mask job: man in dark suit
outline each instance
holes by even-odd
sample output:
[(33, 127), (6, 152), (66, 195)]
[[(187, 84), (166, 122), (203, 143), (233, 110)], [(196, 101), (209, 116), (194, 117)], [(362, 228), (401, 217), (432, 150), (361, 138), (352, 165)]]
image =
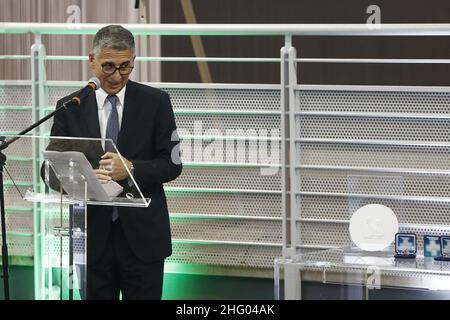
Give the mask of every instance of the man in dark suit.
[[(152, 199), (148, 208), (137, 208), (102, 206), (89, 206), (87, 217), (88, 232), (87, 257), (87, 299), (118, 299), (121, 292), (123, 299), (161, 299), (162, 290), (164, 259), (171, 254), (171, 238), (167, 204), (162, 184), (172, 180), (181, 174), (182, 167), (177, 150), (178, 139), (174, 117), (169, 95), (161, 90), (128, 80), (134, 66), (135, 52), (134, 37), (129, 31), (118, 25), (110, 25), (99, 30), (94, 39), (93, 50), (89, 55), (90, 66), (101, 83), (101, 88), (91, 94), (77, 107), (72, 107), (56, 115), (51, 131), (52, 136), (107, 138), (116, 141), (117, 147), (123, 158), (123, 163), (108, 143), (88, 151), (87, 157), (94, 166), (97, 177), (103, 184), (112, 179), (127, 188), (130, 171), (145, 197)], [(60, 100), (57, 106), (73, 97), (69, 96)]]

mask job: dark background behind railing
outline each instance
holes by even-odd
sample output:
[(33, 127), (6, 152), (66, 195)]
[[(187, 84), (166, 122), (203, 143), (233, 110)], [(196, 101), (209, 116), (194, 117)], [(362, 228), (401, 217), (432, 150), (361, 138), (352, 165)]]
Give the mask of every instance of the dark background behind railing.
[[(311, 1), (297, 0), (284, 0), (280, 1), (264, 0), (194, 1), (193, 6), (198, 23), (270, 23), (296, 24), (307, 23), (365, 23), (370, 15), (365, 12), (370, 5), (378, 5), (381, 10), (381, 23), (450, 23), (450, 2), (443, 0), (429, 2), (418, 0), (373, 1), (363, 0), (346, 0), (342, 1), (326, 0)], [(294, 37), (293, 45), (297, 48), (298, 57), (309, 58), (432, 58), (446, 59), (450, 58), (450, 37)], [(450, 85), (450, 66), (443, 64), (341, 64), (309, 63), (300, 65), (299, 82), (311, 84), (365, 84), (420, 85)], [(284, 45), (284, 39), (280, 37), (202, 37), (206, 56), (244, 57), (278, 57), (280, 48)], [(216, 82), (266, 83), (280, 83), (279, 66), (275, 63), (210, 63), (212, 79)], [(200, 82), (200, 77), (195, 63), (163, 63), (163, 81)], [(188, 37), (163, 37), (162, 52), (167, 56), (194, 56)], [(167, 23), (185, 23), (183, 11), (179, 0), (164, 0), (162, 4), (162, 22)]]
[[(315, 23), (365, 23), (370, 15), (366, 11), (370, 5), (378, 5), (381, 10), (381, 23), (450, 23), (450, 2), (443, 0), (429, 2), (418, 0), (375, 1), (361, 0), (319, 0), (315, 1), (293, 0), (274, 1), (270, 0), (228, 0), (192, 0), (192, 5), (197, 23), (284, 23), (288, 24)], [(431, 58), (450, 59), (450, 37), (293, 37), (299, 58)], [(311, 84), (371, 84), (400, 85), (450, 85), (450, 66), (446, 64), (349, 64), (304, 63), (299, 67), (299, 82)], [(95, 2), (78, 0), (41, 0), (38, 4), (24, 0), (0, 0), (0, 22), (65, 22), (68, 16), (66, 9), (70, 4), (81, 6), (82, 22), (103, 23), (125, 23), (129, 21), (127, 0), (99, 0)], [(202, 36), (201, 40), (207, 57), (254, 57), (277, 58), (284, 43), (283, 37), (263, 37)], [(239, 83), (279, 83), (280, 71), (277, 63), (209, 63), (212, 82)], [(87, 55), (93, 36), (86, 36), (84, 48), (81, 36), (43, 36), (48, 55)], [(196, 62), (162, 62), (161, 80), (167, 82), (202, 82)], [(48, 80), (84, 80), (91, 75), (86, 62), (72, 62), (48, 61)], [(193, 57), (194, 53), (190, 37), (184, 36), (163, 36), (161, 42), (161, 56)], [(0, 54), (28, 54), (33, 38), (29, 35), (0, 35)], [(2, 60), (0, 64), (0, 79), (30, 79), (29, 61)], [(187, 23), (180, 0), (163, 0), (161, 4), (161, 23)], [(63, 67), (66, 72), (60, 72)]]

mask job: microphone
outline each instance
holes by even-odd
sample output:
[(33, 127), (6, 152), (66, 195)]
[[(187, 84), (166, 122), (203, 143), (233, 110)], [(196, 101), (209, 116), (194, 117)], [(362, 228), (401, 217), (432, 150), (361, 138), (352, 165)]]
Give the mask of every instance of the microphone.
[(90, 93), (100, 87), (100, 82), (98, 78), (94, 77), (93, 77), (88, 80), (88, 84), (82, 89), (81, 89), (77, 95), (72, 98), (71, 102), (72, 102), (78, 106)]
[[(100, 87), (100, 82), (98, 78), (92, 76), (89, 80), (87, 85), (83, 89), (79, 90), (77, 95), (70, 100), (68, 100), (61, 105), (54, 111), (36, 122), (27, 128), (20, 132), (14, 137), (7, 141), (0, 142), (0, 170), (1, 168), (1, 151), (5, 149), (12, 143), (19, 139), (19, 138), (40, 125), (60, 112), (67, 109), (69, 103), (73, 103), (78, 106), (90, 93)], [(0, 190), (1, 193), (1, 187)]]

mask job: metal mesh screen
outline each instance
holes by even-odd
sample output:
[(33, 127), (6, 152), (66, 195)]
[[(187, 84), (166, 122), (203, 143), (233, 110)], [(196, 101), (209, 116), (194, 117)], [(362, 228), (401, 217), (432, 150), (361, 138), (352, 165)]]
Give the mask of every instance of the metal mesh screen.
[[(323, 196), (308, 196), (304, 195), (297, 199), (301, 213), (302, 219), (319, 219), (324, 220), (349, 221), (350, 215), (360, 207), (373, 203), (374, 199), (345, 197)], [(427, 224), (430, 228), (450, 225), (450, 215), (448, 214), (450, 209), (450, 204), (445, 202), (425, 201), (411, 201), (399, 200), (381, 199), (376, 202), (392, 209), (395, 213), (400, 224), (411, 224), (420, 225), (424, 224), (424, 215), (428, 220)]]
[(202, 110), (207, 110), (211, 111), (218, 110), (231, 110), (242, 111), (246, 110), (261, 111), (279, 111), (280, 105), (280, 94), (279, 90), (272, 90), (230, 89), (226, 90), (222, 89), (190, 89), (170, 88), (166, 87), (162, 88), (171, 95), (172, 104), (177, 107), (185, 109)]
[(168, 183), (167, 186), (189, 188), (202, 188), (227, 189), (231, 189), (279, 191), (281, 189), (280, 176), (278, 175), (262, 175), (260, 168), (245, 168), (241, 169), (231, 168), (185, 168), (181, 176), (172, 182)]
[[(448, 174), (386, 173), (365, 172), (364, 169), (448, 170), (449, 149), (444, 145), (427, 145), (427, 142), (446, 143), (449, 135), (448, 120), (436, 117), (432, 114), (448, 114), (450, 94), (443, 92), (387, 91), (357, 91), (349, 90), (305, 90), (297, 92), (296, 111), (312, 113), (296, 115), (297, 137), (310, 139), (296, 143), (297, 164), (311, 168), (297, 168), (298, 205), (301, 219), (342, 221), (338, 223), (314, 221), (304, 221), (299, 224), (299, 242), (307, 246), (332, 246), (348, 244), (348, 220), (352, 212), (360, 206), (375, 202), (363, 195), (419, 197), (423, 200), (387, 199), (380, 198), (375, 201), (394, 209), (403, 230), (414, 230), (419, 236), (419, 249), (422, 245), (421, 235), (447, 233), (449, 205), (444, 201), (427, 201), (426, 197), (448, 197)], [(221, 167), (222, 163), (230, 160), (236, 163), (264, 163), (259, 156), (249, 156), (255, 145), (246, 138), (263, 130), (279, 129), (280, 117), (271, 113), (279, 110), (279, 90), (188, 88), (163, 87), (170, 93), (179, 129), (194, 136), (201, 127), (201, 134), (213, 136), (230, 134), (241, 137), (241, 141), (223, 142), (223, 154), (210, 158), (196, 155), (193, 151), (197, 140), (185, 135), (182, 143), (192, 148), (192, 153), (183, 155), (184, 161), (197, 163), (194, 167), (186, 166), (182, 176), (169, 184), (168, 201), (172, 219), (174, 237), (179, 241), (196, 240), (200, 243), (176, 243), (171, 261), (224, 265), (244, 265), (231, 259), (248, 247), (239, 242), (281, 243), (281, 222), (263, 219), (281, 217), (281, 195), (272, 193), (281, 191), (281, 178), (278, 172), (273, 175), (263, 175), (259, 167)], [(31, 106), (31, 86), (8, 86), (8, 90), (0, 87), (0, 106)], [(21, 129), (31, 122), (31, 109), (17, 110), (0, 110), (3, 120), (0, 124), (0, 130), (13, 131)], [(31, 230), (32, 213), (16, 212), (8, 217), (9, 228), (27, 233)], [(31, 161), (8, 161), (9, 171), (22, 182), (31, 183)], [(254, 261), (253, 266), (269, 267), (280, 248), (252, 245), (266, 255)], [(62, 97), (80, 88), (76, 85), (65, 87), (47, 87), (49, 105), (53, 106)], [(8, 185), (6, 189), (7, 207), (33, 208), (29, 203), (24, 203), (13, 186)], [(19, 141), (8, 149), (8, 156), (31, 157), (31, 146)], [(200, 139), (203, 151), (213, 141)], [(352, 143), (351, 140), (375, 141), (377, 144)], [(185, 253), (187, 247), (203, 253), (198, 255)], [(401, 145), (403, 141), (422, 142), (422, 145)], [(391, 113), (408, 113), (409, 117), (388, 116)], [(202, 242), (217, 241), (225, 243), (220, 245), (203, 244)], [(234, 219), (211, 219), (215, 216), (229, 216)], [(202, 166), (203, 162), (216, 163), (218, 166)], [(278, 147), (269, 140), (267, 149)], [(338, 112), (351, 112), (356, 114), (343, 116)], [(362, 195), (355, 200), (349, 193)], [(204, 112), (190, 114), (186, 110)], [(244, 113), (223, 114), (224, 111)], [(246, 111), (263, 113), (245, 114)], [(245, 217), (257, 218), (248, 221)], [(24, 193), (27, 187), (21, 186)], [(28, 242), (31, 249), (31, 238)]]
[(448, 160), (450, 156), (450, 150), (448, 147), (428, 146), (414, 146), (380, 145), (349, 144), (343, 143), (336, 144), (326, 143), (301, 143), (296, 150), (298, 156), (301, 160), (303, 165), (326, 166), (344, 166), (379, 168), (404, 168), (450, 170), (450, 163)]
[[(181, 263), (249, 267), (260, 267), (271, 268), (275, 257), (281, 253), (282, 234), (281, 217), (281, 194), (272, 194), (281, 191), (281, 178), (278, 172), (268, 175), (262, 174), (261, 167), (248, 168), (237, 165), (230, 167), (224, 167), (224, 163), (231, 164), (242, 163), (279, 164), (279, 159), (266, 158), (272, 149), (277, 150), (278, 146), (269, 140), (263, 139), (268, 151), (262, 155), (260, 145), (251, 139), (266, 133), (265, 138), (271, 138), (269, 130), (280, 130), (280, 116), (271, 114), (245, 114), (246, 111), (255, 112), (280, 111), (280, 94), (278, 90), (224, 89), (184, 89), (163, 87), (169, 93), (174, 107), (179, 134), (182, 138), (182, 158), (184, 162), (194, 162), (195, 167), (185, 166), (181, 176), (167, 185), (170, 189), (167, 196), (171, 219), (172, 235), (176, 242), (173, 247), (173, 253), (168, 261)], [(204, 151), (213, 144), (218, 142), (218, 147), (213, 155)], [(202, 110), (199, 114), (178, 113), (179, 110)], [(233, 219), (213, 218), (219, 216), (238, 217)], [(205, 162), (218, 164), (214, 166), (201, 166)], [(264, 220), (265, 217), (281, 218), (279, 220)], [(243, 114), (222, 114), (228, 112), (238, 111)], [(198, 139), (199, 134), (208, 137), (202, 141)], [(200, 148), (204, 152), (199, 154), (196, 148)], [(179, 214), (196, 216), (176, 216)], [(240, 137), (237, 141), (232, 137)], [(191, 191), (183, 191), (186, 187)], [(245, 217), (253, 217), (248, 221)]]
[(0, 119), (5, 119), (6, 121), (0, 122), (0, 131), (7, 132), (19, 132), (28, 126), (32, 125), (32, 115), (31, 110), (0, 110)]
[[(18, 141), (5, 151), (8, 158), (6, 169), (18, 185), (19, 192), (14, 186), (9, 176), (5, 170), (4, 175), (4, 190), (6, 217), (7, 241), (9, 254), (13, 256), (33, 256), (33, 237), (34, 227), (33, 204), (23, 200), (20, 193), (25, 194), (26, 190), (33, 184), (32, 149), (30, 143), (25, 141)], [(32, 114), (31, 107), (32, 101), (31, 86), (27, 85), (12, 85), (10, 86), (0, 86), (0, 131), (4, 133), (11, 133), (20, 131), (24, 128), (32, 123)]]
[[(281, 226), (281, 180), (278, 170), (270, 174), (263, 174), (259, 165), (279, 165), (279, 157), (270, 157), (272, 149), (278, 152), (279, 140), (280, 116), (275, 114), (280, 110), (280, 91), (273, 89), (228, 89), (225, 84), (224, 88), (162, 88), (170, 94), (176, 118), (177, 126), (182, 139), (183, 150), (192, 150), (191, 154), (183, 153), (183, 161), (195, 166), (185, 166), (182, 176), (168, 185), (167, 196), (174, 240), (173, 253), (168, 261), (192, 264), (204, 264), (247, 267), (272, 267), (273, 259), (281, 254), (282, 233)], [(31, 106), (31, 86), (0, 91), (0, 105)], [(14, 123), (0, 120), (0, 130), (11, 131), (19, 130), (31, 122), (31, 110), (0, 111), (2, 119), (14, 119)], [(8, 169), (15, 178), (28, 183), (32, 182), (32, 162), (24, 159), (20, 161), (8, 161)], [(48, 106), (52, 109), (61, 98), (80, 89), (77, 83), (66, 86), (46, 86)], [(13, 215), (8, 220), (8, 228), (30, 232), (32, 225), (32, 212)], [(32, 157), (31, 145), (20, 141), (7, 149), (10, 157)], [(24, 207), (22, 200), (12, 187), (8, 187), (6, 201), (12, 205)], [(213, 142), (222, 144), (222, 154), (213, 154), (206, 152)], [(59, 241), (53, 241), (53, 252), (59, 252)], [(52, 221), (57, 227), (60, 223), (59, 217), (56, 213)], [(263, 134), (263, 145), (253, 140)], [(67, 226), (68, 214), (64, 215), (63, 225)], [(29, 254), (32, 254), (32, 242), (28, 241)], [(63, 257), (67, 255), (67, 243), (63, 250)], [(241, 167), (243, 163), (253, 164), (252, 167)], [(226, 215), (233, 219), (222, 219)], [(30, 210), (33, 205), (25, 204)], [(44, 131), (50, 128), (50, 122)], [(273, 129), (276, 135), (270, 134)]]
[[(6, 169), (13, 179), (17, 179), (21, 181), (24, 181), (32, 183), (33, 177), (33, 170), (32, 161), (15, 161), (11, 160), (10, 162), (9, 160), (6, 166)], [(9, 179), (9, 175), (5, 175), (8, 179)]]
[(203, 240), (218, 241), (251, 242), (252, 243), (271, 243), (275, 245), (282, 242), (282, 235), (280, 231), (281, 227), (281, 221), (260, 221), (236, 219), (217, 219), (211, 218), (207, 219), (177, 218), (172, 218), (171, 224), (172, 228), (172, 236), (176, 239)]
[(31, 86), (8, 85), (9, 86), (0, 86), (0, 106), (27, 106), (31, 107), (32, 103)]
[(301, 183), (300, 187), (303, 191), (310, 192), (319, 192), (338, 193), (343, 195), (351, 193), (379, 195), (413, 196), (420, 197), (448, 197), (450, 189), (449, 183), (450, 179), (449, 175), (423, 175), (417, 174), (359, 173), (344, 171), (336, 171), (302, 170), (298, 173), (301, 178)]
[(22, 187), (23, 186), (18, 186), (20, 193), (17, 191), (15, 187), (8, 182), (5, 186), (4, 194), (5, 198), (5, 204), (7, 209), (10, 208), (14, 209), (15, 208), (32, 208), (33, 204), (29, 202), (23, 200), (21, 194), (24, 195), (26, 191), (29, 187), (28, 186)]
[(304, 244), (308, 243), (316, 246), (329, 247), (339, 246), (340, 247), (348, 245), (350, 242), (350, 236), (348, 230), (348, 224), (331, 223), (311, 222), (303, 222), (297, 226), (298, 230), (299, 240)]
[(22, 212), (18, 211), (12, 210), (7, 210), (6, 222), (8, 230), (14, 230), (14, 232), (18, 232), (30, 234), (33, 233), (33, 218), (32, 211)]
[(409, 91), (383, 91), (371, 90), (367, 87), (370, 90), (358, 91), (352, 90), (350, 87), (346, 90), (303, 90), (297, 92), (299, 104), (296, 105), (297, 110), (308, 111), (333, 111), (346, 112), (403, 113), (435, 113), (448, 115), (450, 100), (450, 92), (415, 92), (414, 87)]
[(281, 247), (277, 247), (248, 245), (217, 245), (205, 244), (173, 243), (173, 255), (166, 260), (169, 262), (191, 264), (201, 264), (225, 266), (234, 266), (254, 268), (259, 268), (262, 266), (268, 266), (273, 265), (273, 257), (277, 257), (281, 256)]
[[(18, 157), (30, 159), (31, 162), (31, 160), (33, 155), (32, 151), (33, 151), (31, 139), (19, 139), (8, 147), (5, 151), (5, 155), (8, 157), (7, 165), (9, 166), (13, 165), (13, 159)], [(32, 180), (32, 178), (30, 175), (29, 179)]]
[[(238, 116), (233, 116), (229, 115), (225, 116), (219, 115), (212, 115), (192, 116), (178, 115), (176, 118), (178, 128), (191, 133), (199, 132), (206, 135), (216, 134), (236, 136), (256, 136), (260, 130), (270, 130), (279, 129), (280, 125), (279, 121), (279, 116), (256, 116), (252, 115)], [(199, 131), (200, 126), (202, 131)]]
[(33, 256), (33, 249), (34, 251), (33, 244), (33, 237), (29, 235), (19, 235), (11, 233), (8, 233), (7, 237), (7, 241), (8, 249), (10, 255), (19, 256)]
[(377, 203), (385, 205), (392, 209), (397, 216), (401, 232), (415, 232), (418, 236), (418, 249), (423, 251), (423, 234), (442, 235), (449, 233), (450, 219), (449, 160), (450, 146), (448, 146), (450, 127), (448, 120), (440, 116), (450, 114), (450, 92), (420, 92), (413, 87), (400, 90), (373, 91), (368, 88), (354, 91), (351, 86), (342, 86), (341, 90), (329, 90), (325, 87), (314, 90), (296, 90), (295, 118), (296, 146), (295, 155), (297, 167), (295, 181), (297, 196), (297, 240), (303, 246), (333, 247), (351, 244), (348, 228), (349, 219), (355, 211), (366, 204)]
[(303, 138), (336, 139), (370, 140), (409, 141), (419, 141), (426, 142), (430, 141), (439, 142), (449, 141), (450, 131), (449, 121), (446, 119), (411, 119), (381, 118), (377, 119), (365, 117), (317, 116), (305, 116), (297, 119), (297, 125), (299, 129), (299, 135)]
[(167, 200), (171, 213), (203, 215), (216, 215), (237, 216), (260, 217), (273, 217), (281, 219), (280, 213), (281, 201), (280, 195), (266, 194), (256, 194), (234, 193), (223, 194), (213, 193), (200, 193), (177, 191), (168, 193)]

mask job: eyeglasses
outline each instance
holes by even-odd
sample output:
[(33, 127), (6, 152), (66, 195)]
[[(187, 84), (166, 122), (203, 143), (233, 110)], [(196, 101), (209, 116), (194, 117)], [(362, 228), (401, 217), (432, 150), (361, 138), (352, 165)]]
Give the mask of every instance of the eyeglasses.
[(134, 67), (135, 66), (126, 65), (122, 65), (118, 67), (117, 67), (113, 64), (109, 63), (101, 64), (102, 70), (105, 74), (113, 74), (118, 70), (121, 75), (127, 75), (131, 73)]

